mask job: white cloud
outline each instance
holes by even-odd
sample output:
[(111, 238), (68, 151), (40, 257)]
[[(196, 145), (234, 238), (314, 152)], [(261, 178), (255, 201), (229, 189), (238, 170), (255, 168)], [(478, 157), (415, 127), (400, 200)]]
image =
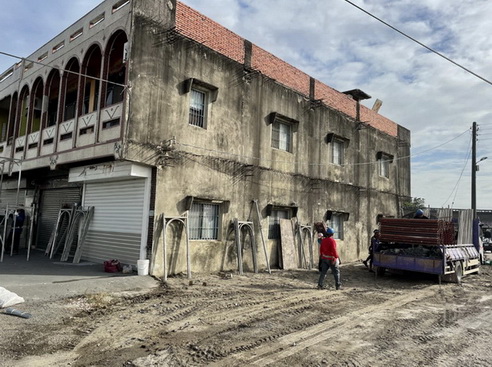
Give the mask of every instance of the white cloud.
[[(20, 57), (26, 57), (31, 54), (75, 22), (102, 2), (101, 0), (73, 0), (69, 1), (61, 0), (44, 0), (40, 1), (28, 0), (18, 0), (14, 1), (6, 0), (0, 0), (0, 23), (2, 26), (2, 37), (0, 37), (0, 51), (9, 54)], [(19, 59), (0, 54), (0, 74), (16, 63)]]
[[(492, 182), (492, 153), (488, 145), (492, 138), (492, 112), (489, 107), (492, 94), (492, 86), (400, 34), (343, 0), (320, 1), (316, 0), (182, 0), (188, 5), (254, 43), (336, 89), (342, 91), (359, 87), (374, 98), (363, 103), (371, 108), (376, 98), (384, 101), (380, 113), (412, 131), (412, 152), (417, 153), (436, 147), (433, 151), (412, 158), (412, 195), (424, 198), (429, 205), (442, 206), (459, 181), (454, 207), (470, 208), (470, 165), (463, 170), (465, 159), (469, 151), (469, 133), (440, 147), (472, 126), (474, 120), (480, 125), (480, 134), (477, 146), (477, 157), (490, 156), (489, 160), (480, 163), (481, 170), (477, 174), (477, 207), (492, 209), (492, 192), (488, 188)], [(492, 2), (487, 0), (351, 0), (357, 5), (486, 79), (492, 80), (489, 62), (492, 56), (492, 23), (488, 20), (492, 11)], [(0, 51), (26, 57), (101, 2), (97, 0), (66, 1), (62, 0), (0, 0), (2, 32)], [(0, 71), (5, 70), (16, 61), (0, 54)]]

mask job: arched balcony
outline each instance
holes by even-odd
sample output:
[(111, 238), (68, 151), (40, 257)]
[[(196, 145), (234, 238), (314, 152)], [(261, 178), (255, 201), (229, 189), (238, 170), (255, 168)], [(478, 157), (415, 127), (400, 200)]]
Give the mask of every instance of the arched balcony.
[(124, 31), (116, 31), (108, 40), (103, 50), (99, 44), (93, 44), (85, 52), (81, 62), (75, 55), (67, 61), (62, 72), (55, 67), (34, 79), (26, 80), (22, 89), (0, 100), (0, 155), (20, 159), (31, 159), (42, 156), (46, 156), (83, 147), (115, 140), (121, 138), (122, 128), (123, 104), (125, 100), (127, 72), (126, 63), (128, 38)]

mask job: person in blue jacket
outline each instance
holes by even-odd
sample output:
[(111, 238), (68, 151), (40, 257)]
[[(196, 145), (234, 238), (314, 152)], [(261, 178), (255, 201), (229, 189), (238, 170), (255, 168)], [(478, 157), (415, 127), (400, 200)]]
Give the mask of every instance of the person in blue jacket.
[[(12, 222), (12, 226), (7, 237), (6, 245), (9, 254), (11, 252), (10, 248), (13, 244), (13, 254), (15, 255), (19, 253), (20, 238), (21, 236), (25, 219), (25, 213), (24, 209), (20, 208), (15, 211), (15, 213), (11, 214)], [(13, 240), (12, 238), (13, 235)]]

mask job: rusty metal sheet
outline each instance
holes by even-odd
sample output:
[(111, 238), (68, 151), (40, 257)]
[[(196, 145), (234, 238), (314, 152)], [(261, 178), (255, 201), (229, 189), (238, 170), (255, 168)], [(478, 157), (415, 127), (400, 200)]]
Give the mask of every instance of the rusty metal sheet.
[(422, 219), (406, 219), (382, 218), (380, 224), (381, 242), (390, 242), (412, 244), (439, 245), (456, 243), (455, 234), (454, 223), (440, 220)]

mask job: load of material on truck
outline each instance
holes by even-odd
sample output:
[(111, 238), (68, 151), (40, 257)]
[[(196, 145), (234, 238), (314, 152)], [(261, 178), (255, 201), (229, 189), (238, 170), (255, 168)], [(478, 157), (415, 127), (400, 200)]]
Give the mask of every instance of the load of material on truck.
[(454, 223), (449, 221), (426, 219), (406, 219), (382, 218), (380, 224), (380, 244), (374, 250), (373, 264), (377, 275), (383, 275), (386, 269), (413, 271), (438, 275), (440, 280), (451, 281), (459, 283), (463, 275), (480, 271), (480, 257), (479, 253), (473, 244), (456, 244), (457, 233)]

